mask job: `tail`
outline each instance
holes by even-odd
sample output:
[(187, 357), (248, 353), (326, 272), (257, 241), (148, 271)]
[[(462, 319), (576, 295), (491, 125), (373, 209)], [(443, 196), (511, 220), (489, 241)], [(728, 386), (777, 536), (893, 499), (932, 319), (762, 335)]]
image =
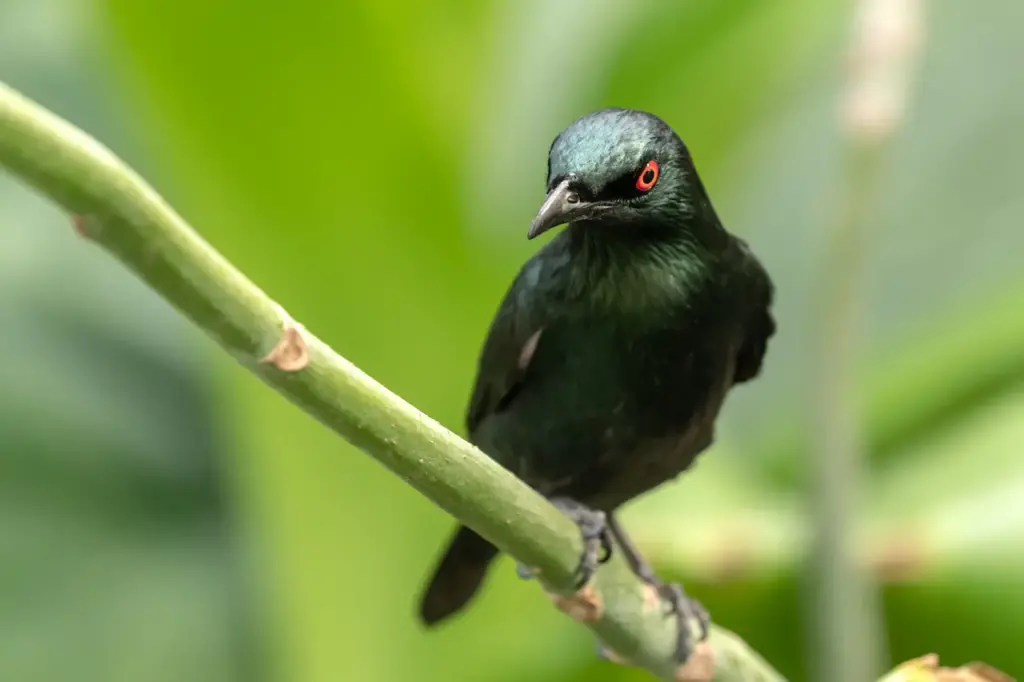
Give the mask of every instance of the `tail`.
[(455, 533), (446, 552), (437, 567), (420, 603), (420, 617), (425, 625), (432, 626), (462, 608), (474, 595), (483, 582), (490, 563), (498, 552), (497, 548), (469, 528), (460, 525)]

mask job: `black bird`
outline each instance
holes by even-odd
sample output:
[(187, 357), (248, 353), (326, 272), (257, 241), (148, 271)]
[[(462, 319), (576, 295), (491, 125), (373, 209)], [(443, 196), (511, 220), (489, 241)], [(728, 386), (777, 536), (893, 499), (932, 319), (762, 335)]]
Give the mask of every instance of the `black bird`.
[[(478, 375), (465, 417), (471, 442), (552, 501), (579, 524), (589, 547), (580, 565), (585, 581), (596, 567), (601, 546), (610, 551), (608, 533), (616, 540), (636, 574), (663, 593), (680, 619), (696, 613), (706, 623), (706, 613), (676, 585), (663, 585), (635, 549), (614, 516), (621, 505), (682, 473), (712, 441), (715, 421), (729, 389), (758, 375), (775, 323), (770, 311), (774, 284), (745, 242), (724, 230), (682, 140), (662, 119), (643, 111), (613, 108), (596, 111), (573, 122), (554, 139), (548, 155), (547, 196), (528, 232), (530, 240), (560, 224), (568, 225), (522, 267), (500, 305), (479, 358)], [(459, 526), (423, 597), (420, 616), (430, 626), (461, 609), (474, 595), (498, 549), (470, 529)], [(680, 660), (689, 654), (688, 628), (680, 627)]]

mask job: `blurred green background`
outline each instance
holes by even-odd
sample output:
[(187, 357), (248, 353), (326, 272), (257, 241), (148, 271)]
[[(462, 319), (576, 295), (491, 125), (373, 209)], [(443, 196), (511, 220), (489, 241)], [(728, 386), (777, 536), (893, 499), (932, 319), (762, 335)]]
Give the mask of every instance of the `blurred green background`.
[[(808, 589), (803, 570), (811, 512), (804, 507), (809, 313), (838, 167), (836, 113), (851, 4), (813, 1), (409, 0), (400, 3), (365, 0), (0, 0), (0, 78), (84, 128), (136, 167), (221, 251), (324, 340), (396, 392), (459, 433), (480, 342), (504, 287), (533, 248), (524, 231), (541, 199), (548, 143), (568, 121), (603, 105), (642, 107), (666, 118), (686, 138), (726, 225), (749, 240), (777, 281), (780, 328), (761, 379), (730, 397), (717, 445), (692, 474), (630, 506), (624, 518), (650, 556), (792, 680), (807, 679)], [(74, 236), (64, 215), (9, 177), (0, 177), (0, 584), (0, 679), (21, 682), (444, 680), (642, 681), (646, 674), (599, 661), (589, 634), (553, 610), (535, 585), (518, 581), (507, 558), (496, 565), (485, 593), (461, 619), (434, 633), (422, 633), (413, 617), (416, 596), (453, 522), (414, 491), (250, 376), (105, 254)], [(905, 128), (891, 146), (881, 204), (871, 214), (869, 314), (861, 386), (872, 459), (861, 555), (883, 586), (886, 641), (894, 662), (935, 650), (951, 664), (980, 658), (1017, 676), (1024, 673), (1019, 624), (1024, 610), (1024, 151), (1024, 45), (1018, 40), (1024, 5), (1018, 0), (929, 2), (926, 50)]]

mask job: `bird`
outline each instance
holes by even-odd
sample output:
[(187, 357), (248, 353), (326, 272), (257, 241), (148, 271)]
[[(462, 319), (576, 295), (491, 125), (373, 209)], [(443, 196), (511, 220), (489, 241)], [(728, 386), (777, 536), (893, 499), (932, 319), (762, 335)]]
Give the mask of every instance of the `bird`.
[[(724, 229), (684, 142), (671, 126), (654, 114), (636, 109), (610, 107), (585, 114), (559, 132), (548, 149), (545, 197), (527, 232), (528, 240), (565, 225), (520, 268), (499, 305), (481, 349), (465, 419), (469, 440), (488, 456), (544, 496), (578, 525), (586, 544), (580, 567), (580, 582), (585, 584), (616, 543), (639, 578), (659, 591), (679, 619), (679, 659), (683, 662), (692, 650), (687, 619), (696, 616), (707, 634), (708, 613), (678, 585), (662, 582), (631, 541), (616, 515), (624, 504), (683, 474), (714, 441), (715, 423), (730, 389), (758, 377), (777, 324), (771, 310), (775, 286), (746, 241)], [(434, 626), (464, 608), (480, 588), (499, 550), (469, 527), (457, 526), (421, 597), (419, 615), (424, 626)]]

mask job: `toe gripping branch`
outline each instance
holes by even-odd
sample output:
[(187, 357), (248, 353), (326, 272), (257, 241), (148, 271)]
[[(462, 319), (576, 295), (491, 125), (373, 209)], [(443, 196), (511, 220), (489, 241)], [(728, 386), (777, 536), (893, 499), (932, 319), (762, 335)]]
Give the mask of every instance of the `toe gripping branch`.
[[(603, 607), (597, 594), (589, 585), (599, 566), (607, 561), (612, 555), (612, 542), (605, 512), (591, 509), (580, 503), (565, 497), (551, 498), (551, 503), (576, 524), (580, 530), (584, 543), (584, 548), (577, 571), (576, 593), (570, 596), (550, 595), (557, 607), (578, 622), (593, 622), (600, 618), (603, 612)], [(532, 569), (517, 563), (516, 570), (521, 579), (530, 579), (536, 574)]]
[[(568, 498), (554, 498), (550, 501), (579, 527), (584, 543), (584, 548), (577, 573), (577, 590), (572, 596), (550, 595), (557, 607), (578, 622), (584, 623), (598, 621), (604, 610), (599, 596), (590, 583), (599, 566), (611, 559), (613, 539), (618, 543), (632, 571), (650, 589), (651, 599), (665, 606), (665, 617), (675, 617), (677, 627), (676, 660), (679, 664), (679, 680), (690, 679), (689, 672), (694, 665), (702, 665), (703, 656), (693, 656), (702, 649), (699, 645), (706, 640), (710, 625), (709, 613), (698, 601), (687, 596), (679, 583), (666, 583), (659, 579), (614, 518)], [(605, 659), (624, 664), (629, 664), (614, 652), (599, 643), (598, 654)], [(536, 572), (517, 563), (517, 574), (524, 579), (532, 579)]]
[[(676, 660), (681, 664), (687, 663), (695, 652), (698, 645), (706, 640), (709, 632), (710, 624), (710, 618), (707, 611), (700, 602), (686, 595), (681, 585), (677, 583), (663, 583), (654, 587), (667, 605), (667, 616), (675, 615), (677, 628)], [(699, 638), (695, 639), (693, 635), (693, 625), (696, 621), (700, 631)]]
[[(689, 662), (697, 645), (706, 640), (710, 625), (709, 614), (700, 602), (686, 595), (679, 583), (666, 583), (659, 578), (651, 565), (641, 554), (629, 535), (615, 517), (610, 517), (608, 521), (610, 533), (619, 545), (632, 571), (651, 591), (651, 601), (659, 601), (667, 606), (666, 617), (675, 616), (677, 625), (677, 641), (676, 660), (681, 664)], [(699, 630), (699, 638), (694, 637), (695, 624)]]

